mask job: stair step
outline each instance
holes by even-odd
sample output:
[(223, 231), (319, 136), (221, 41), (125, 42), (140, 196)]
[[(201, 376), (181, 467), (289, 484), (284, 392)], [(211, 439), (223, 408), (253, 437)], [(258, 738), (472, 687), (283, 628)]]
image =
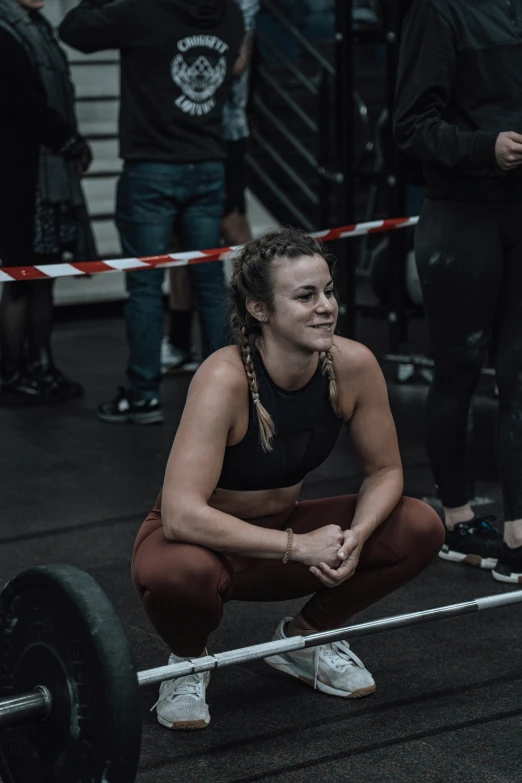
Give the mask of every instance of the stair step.
[(117, 159), (111, 158), (104, 158), (97, 156), (95, 156), (88, 173), (86, 179), (96, 176), (98, 178), (109, 178), (118, 176), (122, 169), (122, 162), (118, 157)]
[(114, 50), (109, 50), (97, 52), (89, 54), (85, 54), (74, 49), (62, 43), (61, 44), (65, 50), (70, 64), (72, 68), (79, 66), (84, 66), (91, 67), (103, 65), (119, 67), (120, 61), (119, 52)]
[[(121, 164), (119, 157), (119, 149), (118, 140), (115, 138), (109, 139), (93, 140), (90, 142), (93, 152), (94, 160), (112, 161), (114, 165)], [(84, 131), (84, 126), (81, 127)]]
[(79, 125), (85, 132), (85, 128), (95, 124), (107, 124), (116, 130), (119, 110), (119, 101), (91, 101), (89, 102), (80, 102), (76, 104), (76, 111)]
[(87, 304), (91, 303), (120, 301), (126, 298), (125, 277), (120, 271), (101, 275), (96, 275), (89, 278), (59, 278), (55, 285), (55, 301), (57, 305)]
[(87, 138), (106, 139), (116, 139), (118, 134), (117, 122), (116, 120), (94, 121), (89, 120), (80, 124), (81, 131)]
[(97, 64), (93, 63), (89, 65), (76, 65), (71, 67), (72, 76), (76, 89), (76, 95), (80, 98), (84, 96), (115, 96), (119, 95), (119, 68), (114, 65)]
[(104, 260), (108, 260), (121, 257), (121, 248), (118, 231), (113, 221), (101, 221), (103, 222), (92, 221), (92, 225), (96, 240), (99, 257)]

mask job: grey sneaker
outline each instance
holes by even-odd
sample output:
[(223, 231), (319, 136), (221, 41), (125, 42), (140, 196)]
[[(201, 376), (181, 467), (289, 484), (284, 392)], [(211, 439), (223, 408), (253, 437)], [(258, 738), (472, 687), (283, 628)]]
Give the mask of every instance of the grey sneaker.
[[(369, 695), (377, 689), (372, 676), (361, 661), (352, 651), (345, 640), (315, 647), (266, 658), (266, 663), (279, 670), (303, 681), (321, 692), (346, 698), (356, 698)], [(291, 618), (283, 618), (272, 639), (279, 640), (286, 638), (284, 629)]]
[(201, 364), (196, 360), (194, 352), (184, 352), (173, 346), (168, 337), (164, 337), (162, 341), (161, 350), (161, 371), (163, 375), (167, 374), (171, 374), (186, 372), (195, 372)]
[[(161, 682), (159, 700), (151, 709), (157, 708), (157, 720), (161, 725), (173, 730), (196, 730), (206, 728), (211, 720), (206, 700), (206, 691), (210, 678), (210, 672), (204, 672)], [(169, 664), (180, 662), (188, 659), (171, 654), (169, 658)]]

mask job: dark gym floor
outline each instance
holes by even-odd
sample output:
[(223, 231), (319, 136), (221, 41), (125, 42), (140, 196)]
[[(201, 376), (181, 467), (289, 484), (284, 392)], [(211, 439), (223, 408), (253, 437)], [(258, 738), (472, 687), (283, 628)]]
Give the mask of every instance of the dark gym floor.
[[(354, 701), (325, 696), (259, 662), (213, 673), (208, 695), (213, 722), (205, 732), (173, 733), (159, 726), (150, 710), (158, 689), (142, 690), (144, 734), (138, 783), (226, 783), (334, 781), (363, 781), (367, 783), (419, 783), (423, 781), (510, 783), (521, 780), (522, 648), (520, 608), (514, 607), (354, 640), (353, 647), (375, 677), (378, 689), (372, 697)], [(125, 351), (123, 322), (120, 317), (60, 323), (55, 340), (57, 361), (66, 372), (86, 384), (86, 399), (51, 409), (0, 409), (2, 440), (2, 495), (0, 525), (0, 576), (2, 583), (26, 567), (40, 563), (69, 562), (93, 574), (111, 598), (132, 642), (138, 670), (166, 664), (167, 651), (142, 612), (130, 582), (129, 565), (134, 538), (161, 485), (167, 456), (180, 416), (189, 378), (168, 379), (163, 386), (167, 423), (162, 427), (111, 426), (95, 419), (96, 404), (110, 398), (123, 378)], [(456, 602), (507, 590), (484, 572), (436, 560), (415, 582), (361, 614), (358, 619), (368, 619)], [(390, 385), (390, 395), (400, 438), (408, 494), (419, 497), (432, 495), (433, 488), (423, 443), (423, 407), (427, 387)], [(296, 610), (298, 602), (283, 604), (228, 604), (222, 626), (211, 641), (213, 652), (268, 641), (281, 617)], [(307, 479), (302, 497), (311, 498), (357, 491), (361, 478), (345, 433), (328, 461)], [(475, 457), (479, 495), (493, 499), (485, 511), (499, 511), (493, 452), (495, 402), (485, 395), (476, 399)], [(385, 324), (364, 321), (359, 338), (377, 351), (383, 348)]]

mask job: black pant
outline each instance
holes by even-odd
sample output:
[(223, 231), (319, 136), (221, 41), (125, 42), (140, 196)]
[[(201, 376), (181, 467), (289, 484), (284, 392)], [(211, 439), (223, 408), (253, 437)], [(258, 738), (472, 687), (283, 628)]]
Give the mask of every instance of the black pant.
[(466, 464), (466, 434), (469, 405), (478, 383), (488, 347), (493, 344), (499, 396), (499, 415), (497, 437), (497, 455), (504, 499), (505, 520), (522, 519), (522, 201), (499, 203), (446, 201), (426, 199), (416, 231), (415, 252), (424, 299), (435, 364), (434, 380), (428, 396), (426, 432), (428, 454), (441, 500), (448, 509), (468, 503)]
[(226, 141), (226, 148), (225, 177), (225, 199), (224, 218), (233, 212), (237, 212), (243, 216), (246, 212), (245, 194), (246, 186), (246, 162), (245, 158), (247, 149), (247, 139), (243, 138), (235, 141)]

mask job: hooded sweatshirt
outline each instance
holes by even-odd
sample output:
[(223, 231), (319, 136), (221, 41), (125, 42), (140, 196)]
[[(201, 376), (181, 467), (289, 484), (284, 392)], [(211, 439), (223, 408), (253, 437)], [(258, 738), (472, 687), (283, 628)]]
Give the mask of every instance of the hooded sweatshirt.
[(415, 0), (404, 25), (399, 69), (394, 123), (396, 140), (405, 153), (423, 161), (429, 197), (441, 199), (500, 201), (522, 199), (522, 167), (508, 172), (502, 170), (496, 161), (495, 144), (500, 132), (514, 131), (522, 135), (522, 0)]
[(222, 114), (233, 69), (244, 35), (244, 25), (241, 12), (235, 0), (84, 0), (66, 15), (59, 28), (60, 36), (65, 43), (85, 53), (118, 48), (121, 53), (121, 94), (119, 124), (120, 156), (127, 160), (142, 160), (178, 163), (200, 162), (224, 157)]

